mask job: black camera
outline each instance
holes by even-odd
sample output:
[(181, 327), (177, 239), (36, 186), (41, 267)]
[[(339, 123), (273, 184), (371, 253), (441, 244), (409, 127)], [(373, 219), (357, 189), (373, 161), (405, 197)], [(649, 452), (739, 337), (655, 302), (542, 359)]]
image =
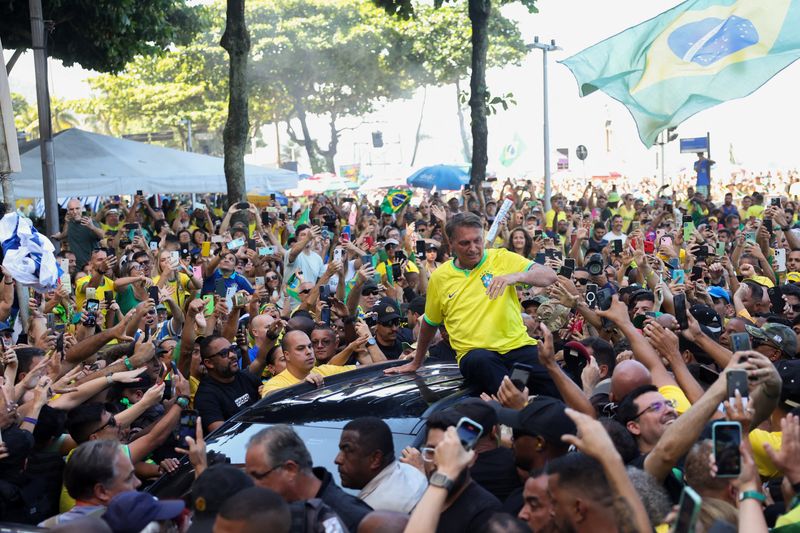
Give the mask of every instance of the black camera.
[(604, 267), (604, 262), (602, 254), (596, 253), (590, 255), (585, 265), (586, 270), (593, 276), (598, 276), (602, 274)]

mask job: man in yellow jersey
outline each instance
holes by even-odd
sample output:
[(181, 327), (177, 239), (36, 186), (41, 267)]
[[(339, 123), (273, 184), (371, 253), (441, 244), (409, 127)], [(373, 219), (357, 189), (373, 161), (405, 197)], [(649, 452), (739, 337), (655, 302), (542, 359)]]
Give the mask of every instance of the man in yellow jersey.
[(555, 388), (546, 371), (539, 363), (535, 340), (530, 337), (522, 320), (521, 309), (514, 286), (521, 283), (543, 287), (556, 283), (555, 271), (502, 248), (485, 250), (481, 218), (471, 213), (458, 213), (447, 223), (446, 230), (455, 258), (444, 264), (433, 273), (429, 282), (425, 311), (413, 361), (408, 364), (386, 370), (387, 373), (414, 372), (419, 368), (438, 327), (444, 324), (449, 334), (450, 343), (456, 352), (460, 369), (466, 380), (484, 392), (496, 393), (504, 376), (510, 373), (515, 362), (533, 366), (529, 384), (533, 393), (549, 393), (556, 396)]

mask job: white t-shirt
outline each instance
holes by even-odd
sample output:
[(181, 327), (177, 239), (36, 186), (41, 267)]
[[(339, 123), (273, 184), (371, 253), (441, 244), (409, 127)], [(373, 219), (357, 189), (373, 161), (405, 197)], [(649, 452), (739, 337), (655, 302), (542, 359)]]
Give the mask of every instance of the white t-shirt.
[(288, 280), (291, 275), (297, 272), (302, 272), (302, 277), (304, 281), (316, 284), (318, 280), (325, 271), (325, 266), (322, 258), (315, 252), (308, 250), (304, 250), (299, 253), (293, 262), (289, 262), (290, 253), (287, 249), (285, 258), (286, 266), (286, 270), (284, 279)]
[(627, 238), (625, 234), (620, 232), (619, 234), (616, 234), (612, 231), (610, 231), (605, 234), (604, 239), (609, 242), (620, 240), (624, 243), (625, 243)]

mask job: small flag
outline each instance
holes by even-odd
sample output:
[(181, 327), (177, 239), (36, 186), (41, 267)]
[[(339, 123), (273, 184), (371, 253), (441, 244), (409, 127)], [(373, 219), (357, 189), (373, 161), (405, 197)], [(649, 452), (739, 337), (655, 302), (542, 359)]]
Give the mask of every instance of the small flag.
[(306, 206), (306, 209), (301, 213), (296, 222), (296, 226), (298, 226), (302, 224), (309, 224), (310, 218), (310, 208)]
[(395, 213), (404, 207), (410, 200), (412, 195), (412, 191), (408, 189), (399, 189), (392, 188), (388, 192), (381, 205), (382, 213), (391, 214)]
[(504, 166), (509, 167), (517, 160), (526, 147), (524, 143), (518, 134), (515, 134), (511, 142), (504, 147), (500, 156), (500, 163)]
[(800, 57), (800, 0), (688, 0), (653, 18), (594, 45), (563, 61), (576, 78), (581, 97), (600, 89), (627, 107), (635, 120), (641, 141), (648, 147), (653, 145), (659, 133), (666, 128), (678, 125), (696, 113), (723, 102), (749, 95)]

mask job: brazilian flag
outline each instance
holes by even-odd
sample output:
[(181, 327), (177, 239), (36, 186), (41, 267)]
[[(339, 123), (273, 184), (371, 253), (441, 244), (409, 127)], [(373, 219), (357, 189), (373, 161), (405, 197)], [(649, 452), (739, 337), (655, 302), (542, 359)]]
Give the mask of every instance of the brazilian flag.
[(561, 62), (571, 70), (578, 83), (580, 95), (585, 96), (597, 90), (601, 90), (627, 107), (636, 122), (640, 138), (647, 148), (652, 146), (661, 130), (678, 125), (696, 113), (726, 101), (749, 95), (800, 57), (800, 0), (688, 0), (653, 18), (594, 45)]
[(388, 192), (381, 205), (381, 209), (383, 213), (390, 214), (396, 213), (398, 211), (408, 204), (412, 195), (412, 191), (409, 189), (396, 189), (392, 188)]

